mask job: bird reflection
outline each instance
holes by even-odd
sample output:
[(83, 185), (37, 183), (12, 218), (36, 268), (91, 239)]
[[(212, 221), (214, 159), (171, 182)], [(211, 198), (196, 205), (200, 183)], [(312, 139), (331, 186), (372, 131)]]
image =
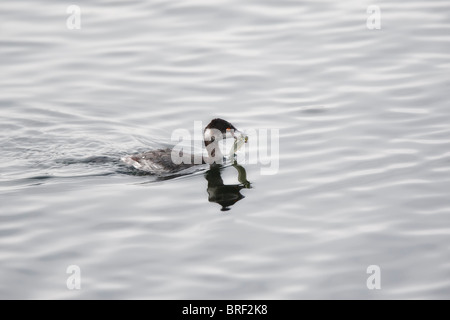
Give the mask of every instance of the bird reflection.
[(209, 202), (213, 202), (217, 203), (222, 206), (221, 211), (228, 211), (232, 205), (244, 198), (244, 196), (239, 192), (243, 189), (251, 189), (251, 183), (247, 180), (245, 168), (240, 165), (239, 166), (235, 160), (233, 167), (237, 170), (238, 174), (238, 180), (241, 184), (224, 185), (223, 180), (221, 176), (221, 169), (224, 167), (220, 165), (211, 165), (209, 171), (206, 172), (205, 177), (208, 182), (207, 192), (209, 196), (208, 198)]

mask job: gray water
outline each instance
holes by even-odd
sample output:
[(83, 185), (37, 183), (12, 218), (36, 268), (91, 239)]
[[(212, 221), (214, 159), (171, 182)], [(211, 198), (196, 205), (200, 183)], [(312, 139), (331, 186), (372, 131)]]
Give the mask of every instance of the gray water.
[[(81, 8), (81, 30), (69, 30), (66, 25), (68, 3), (56, 1), (6, 1), (0, 3), (0, 298), (78, 299), (82, 298), (239, 299), (357, 298), (361, 299), (450, 298), (450, 105), (450, 3), (446, 1), (238, 1), (75, 1)], [(142, 174), (120, 162), (122, 156), (157, 148), (169, 143), (172, 131), (181, 127), (192, 131), (194, 121), (206, 122), (215, 117), (226, 118), (241, 130), (280, 129), (279, 171), (273, 175), (261, 175), (261, 164), (244, 165), (251, 187), (239, 191), (244, 197), (225, 211), (208, 197), (207, 169), (169, 180)], [(381, 6), (381, 30), (369, 30), (366, 25), (368, 5)], [(81, 268), (81, 290), (68, 290), (66, 268), (72, 264)], [(381, 267), (381, 290), (369, 290), (366, 285), (368, 265)], [(238, 185), (235, 168), (228, 166), (219, 173), (227, 184)]]

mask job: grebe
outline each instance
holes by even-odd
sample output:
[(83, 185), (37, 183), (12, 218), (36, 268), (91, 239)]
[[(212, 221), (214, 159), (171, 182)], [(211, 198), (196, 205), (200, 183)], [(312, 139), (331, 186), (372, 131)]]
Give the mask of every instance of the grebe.
[[(187, 156), (192, 160), (187, 163), (174, 163), (172, 159), (172, 149), (168, 148), (163, 149), (159, 149), (135, 155), (125, 157), (122, 160), (126, 163), (140, 170), (156, 173), (175, 173), (192, 167), (197, 165), (194, 160), (194, 155)], [(204, 137), (204, 143), (208, 153), (208, 158), (202, 158), (201, 164), (213, 164), (215, 160), (219, 158), (222, 162), (222, 158), (221, 154), (216, 154), (216, 150), (220, 150), (218, 147), (218, 141), (224, 139), (233, 137), (235, 140), (239, 137), (243, 139), (247, 143), (247, 137), (242, 135), (230, 122), (219, 118), (215, 118), (205, 128), (203, 133)]]

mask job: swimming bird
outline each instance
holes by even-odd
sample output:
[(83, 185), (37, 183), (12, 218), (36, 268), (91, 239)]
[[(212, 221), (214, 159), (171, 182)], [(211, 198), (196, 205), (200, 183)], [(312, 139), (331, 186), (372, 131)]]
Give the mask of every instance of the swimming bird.
[[(173, 149), (165, 148), (150, 151), (140, 154), (125, 157), (122, 160), (126, 163), (140, 170), (156, 173), (175, 173), (192, 167), (196, 165), (193, 154), (183, 158), (190, 158), (191, 161), (187, 161), (187, 163), (175, 163), (173, 160)], [(218, 147), (218, 143), (220, 140), (233, 137), (235, 139), (244, 137), (246, 143), (247, 138), (229, 122), (219, 118), (217, 118), (212, 120), (205, 128), (203, 132), (204, 144), (208, 153), (208, 158), (202, 158), (202, 164), (211, 164), (221, 162), (223, 158)]]

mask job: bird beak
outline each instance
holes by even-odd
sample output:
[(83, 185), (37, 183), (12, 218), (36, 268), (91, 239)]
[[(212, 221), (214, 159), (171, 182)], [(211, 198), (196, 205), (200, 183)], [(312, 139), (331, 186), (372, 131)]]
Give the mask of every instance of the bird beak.
[(232, 132), (232, 136), (233, 136), (235, 140), (241, 140), (241, 139), (245, 141), (243, 142), (247, 143), (248, 139), (248, 136), (246, 135), (242, 132), (238, 130), (234, 130), (234, 132)]

